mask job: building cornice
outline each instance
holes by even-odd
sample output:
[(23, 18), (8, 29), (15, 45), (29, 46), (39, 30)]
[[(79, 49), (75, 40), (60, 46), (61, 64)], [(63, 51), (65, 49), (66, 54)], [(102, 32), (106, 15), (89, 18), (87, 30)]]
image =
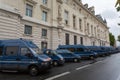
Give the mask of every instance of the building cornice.
[(31, 17), (25, 16), (21, 19), (23, 20), (34, 23), (42, 25), (49, 27), (51, 27), (51, 24), (47, 22), (41, 21), (37, 19)]
[(107, 25), (97, 18), (96, 15), (95, 15), (91, 12), (82, 4), (81, 5), (79, 1), (79, 4), (77, 0), (73, 0), (74, 2), (80, 6), (87, 12), (92, 16), (99, 22), (103, 24), (106, 28), (108, 28)]

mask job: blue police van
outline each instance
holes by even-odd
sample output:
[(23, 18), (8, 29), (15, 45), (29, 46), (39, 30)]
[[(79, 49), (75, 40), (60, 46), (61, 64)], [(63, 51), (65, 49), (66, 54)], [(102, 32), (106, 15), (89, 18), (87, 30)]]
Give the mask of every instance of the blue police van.
[(78, 55), (83, 59), (92, 59), (96, 58), (97, 54), (97, 53), (91, 51), (86, 47), (82, 45), (60, 45), (59, 44), (58, 49), (66, 49), (72, 52), (77, 55)]
[(68, 50), (62, 49), (58, 50), (56, 50), (57, 54), (58, 54), (62, 55), (65, 60), (65, 62), (80, 62), (81, 57)]
[(22, 39), (16, 39), (12, 40), (0, 40), (0, 71), (19, 71), (17, 72), (21, 71), (19, 72), (24, 71), (26, 71), (30, 73), (30, 75), (34, 76), (38, 74), (41, 70), (42, 71), (50, 69), (51, 63), (51, 58), (46, 55), (42, 54), (37, 46), (31, 41), (26, 40)]
[(96, 55), (99, 57), (100, 56), (104, 56), (105, 54), (104, 50), (102, 50), (100, 46), (85, 46), (88, 48), (92, 51), (98, 54)]
[(63, 65), (64, 65), (64, 61), (65, 62), (63, 57), (59, 54), (56, 54), (58, 53), (54, 50), (49, 49), (45, 49), (44, 51), (43, 49), (43, 53), (48, 56), (52, 59), (52, 63), (54, 66)]

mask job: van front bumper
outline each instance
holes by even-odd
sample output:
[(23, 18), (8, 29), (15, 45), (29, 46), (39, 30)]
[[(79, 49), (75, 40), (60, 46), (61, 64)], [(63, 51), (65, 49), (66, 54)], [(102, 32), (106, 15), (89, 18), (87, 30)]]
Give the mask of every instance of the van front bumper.
[(50, 69), (51, 67), (52, 62), (51, 61), (49, 62), (42, 62), (40, 66), (39, 64), (39, 71), (42, 72)]

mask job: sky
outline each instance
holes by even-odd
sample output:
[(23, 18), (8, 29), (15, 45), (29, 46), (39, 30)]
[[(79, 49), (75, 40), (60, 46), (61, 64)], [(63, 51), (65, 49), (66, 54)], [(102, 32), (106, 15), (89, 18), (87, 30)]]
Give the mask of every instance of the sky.
[[(107, 24), (110, 29), (109, 30), (116, 38), (117, 41), (117, 36), (120, 35), (120, 26), (118, 26), (118, 23), (120, 23), (120, 12), (117, 12), (115, 6), (116, 0), (82, 0), (82, 2), (83, 4), (88, 3), (89, 7), (94, 6), (95, 8), (95, 14), (99, 14), (104, 18), (107, 20)], [(119, 45), (120, 45), (120, 43), (116, 43)]]

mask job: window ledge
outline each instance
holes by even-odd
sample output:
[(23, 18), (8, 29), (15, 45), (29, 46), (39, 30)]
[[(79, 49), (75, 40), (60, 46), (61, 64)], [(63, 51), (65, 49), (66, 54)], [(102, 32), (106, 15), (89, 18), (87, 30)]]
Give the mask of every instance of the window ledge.
[(50, 9), (50, 7), (49, 9), (47, 5), (42, 5), (44, 4), (40, 5), (41, 8), (49, 11)]
[(23, 34), (23, 36), (27, 36), (32, 37), (34, 36), (30, 34)]
[(67, 24), (63, 24), (68, 27), (71, 25)]
[(33, 4), (37, 4), (36, 0), (25, 0)]
[(43, 36), (40, 38), (44, 39), (48, 39), (47, 36)]

